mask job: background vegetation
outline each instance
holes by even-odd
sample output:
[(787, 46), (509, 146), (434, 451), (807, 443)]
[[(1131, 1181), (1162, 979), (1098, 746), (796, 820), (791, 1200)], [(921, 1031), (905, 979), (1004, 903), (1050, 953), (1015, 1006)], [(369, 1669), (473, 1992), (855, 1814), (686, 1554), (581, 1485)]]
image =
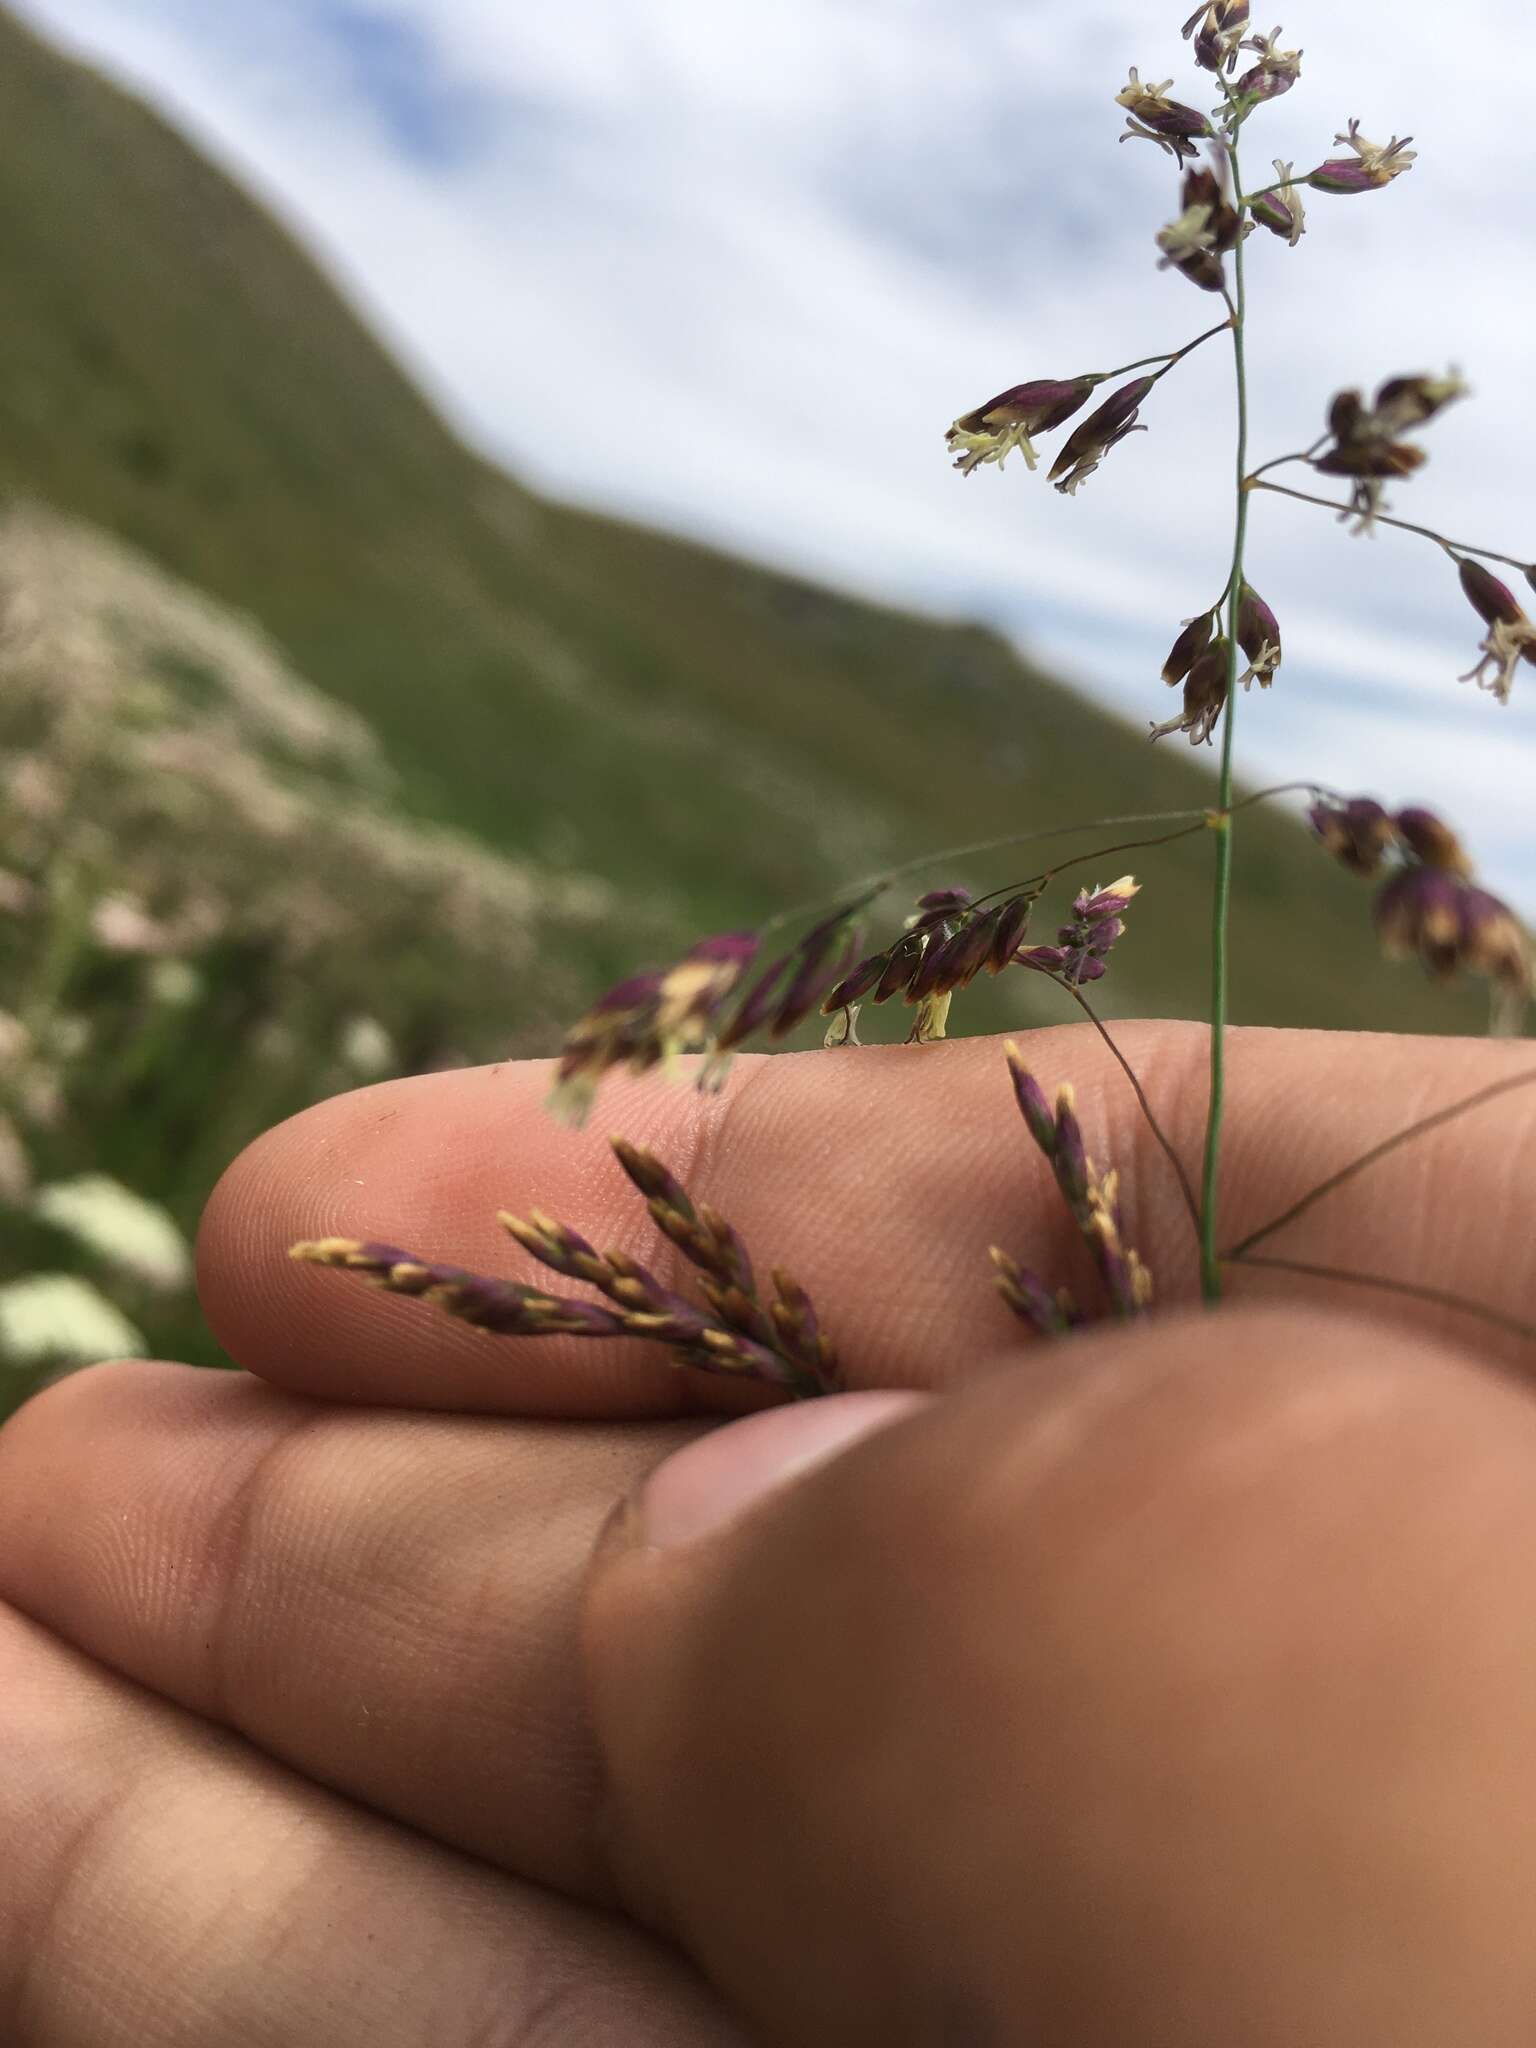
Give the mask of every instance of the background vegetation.
[[(1103, 815), (1206, 804), (1214, 787), (1201, 761), (1161, 749), (1040, 673), (988, 632), (880, 610), (685, 542), (538, 499), (459, 443), (317, 269), (270, 218), (144, 107), (0, 18), (0, 791), (0, 1351), (0, 1413), (70, 1352), (38, 1341), (37, 1274), (76, 1276), (120, 1307), (154, 1351), (216, 1362), (184, 1274), (86, 1225), (50, 1191), (100, 1174), (160, 1207), (185, 1239), (219, 1170), (258, 1129), (329, 1092), (378, 1075), (554, 1048), (560, 1024), (606, 979), (924, 850)], [(1477, 1000), (1446, 997), (1374, 958), (1361, 894), (1285, 816), (1245, 827), (1237, 893), (1235, 969), (1239, 1021), (1413, 1029), (1477, 1029)], [(1136, 864), (1148, 885), (1105, 992), (1110, 1013), (1196, 1013), (1206, 971), (1208, 848), (1200, 839)], [(956, 1007), (960, 1029), (1036, 1022), (1042, 988), (1023, 975)], [(995, 863), (941, 865), (918, 883), (1011, 880)], [(593, 395), (594, 438), (624, 431)]]

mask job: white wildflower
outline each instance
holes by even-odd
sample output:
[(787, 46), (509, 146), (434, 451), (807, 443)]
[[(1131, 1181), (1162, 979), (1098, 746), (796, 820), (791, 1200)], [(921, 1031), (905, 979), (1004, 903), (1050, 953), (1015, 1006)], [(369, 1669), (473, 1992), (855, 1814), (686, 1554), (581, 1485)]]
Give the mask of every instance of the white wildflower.
[(201, 999), (205, 987), (204, 978), (197, 968), (187, 961), (177, 958), (155, 960), (150, 970), (148, 978), (149, 993), (154, 1001), (170, 1008), (188, 1008)]
[(382, 1075), (392, 1070), (397, 1064), (397, 1052), (392, 1038), (381, 1022), (371, 1016), (359, 1015), (347, 1021), (342, 1030), (339, 1049), (342, 1061), (356, 1073), (367, 1076)]
[(0, 869), (0, 912), (16, 915), (24, 915), (36, 906), (37, 892), (35, 885), (26, 877), (8, 869)]
[(12, 1012), (0, 1010), (0, 1067), (9, 1066), (17, 1062), (31, 1050), (31, 1035), (24, 1024)]
[(50, 1067), (37, 1062), (22, 1069), (17, 1084), (17, 1106), (24, 1122), (41, 1129), (52, 1129), (62, 1121), (65, 1105), (64, 1093), (58, 1074)]
[(66, 1232), (106, 1262), (153, 1289), (171, 1292), (188, 1286), (192, 1277), (192, 1255), (177, 1225), (167, 1211), (105, 1175), (94, 1174), (42, 1188), (34, 1198), (33, 1212), (46, 1222)]
[(48, 1054), (56, 1060), (67, 1064), (81, 1057), (89, 1046), (92, 1030), (90, 1019), (76, 1012), (58, 1012), (48, 1020), (45, 1029)]
[(33, 820), (47, 820), (57, 816), (67, 803), (67, 790), (55, 768), (41, 757), (31, 755), (20, 758), (7, 778), (5, 790), (8, 809)]
[(149, 914), (142, 904), (125, 895), (108, 895), (98, 900), (91, 912), (91, 930), (97, 942), (109, 951), (151, 954), (166, 952), (173, 942), (165, 926)]
[(34, 1274), (0, 1287), (0, 1358), (10, 1365), (34, 1365), (50, 1362), (81, 1366), (118, 1358), (148, 1356), (149, 1347), (143, 1335), (116, 1306), (83, 1279), (69, 1274)]
[(299, 1037), (290, 1026), (279, 1019), (272, 1018), (263, 1020), (254, 1027), (247, 1042), (248, 1054), (252, 1059), (277, 1064), (288, 1062), (297, 1057), (301, 1049)]

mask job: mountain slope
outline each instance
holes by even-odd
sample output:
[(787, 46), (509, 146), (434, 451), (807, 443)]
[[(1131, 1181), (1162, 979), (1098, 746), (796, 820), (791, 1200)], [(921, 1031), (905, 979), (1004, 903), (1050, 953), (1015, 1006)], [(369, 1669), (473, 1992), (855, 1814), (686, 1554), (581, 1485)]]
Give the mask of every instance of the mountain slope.
[[(399, 802), (418, 816), (468, 829), (512, 856), (610, 876), (646, 926), (645, 949), (721, 924), (739, 924), (927, 848), (1095, 816), (1207, 804), (1212, 781), (1187, 755), (1160, 750), (1020, 661), (995, 637), (868, 607), (685, 543), (537, 500), (458, 443), (303, 252), (264, 213), (142, 105), (0, 16), (0, 490), (29, 494), (126, 537), (172, 572), (257, 618), (306, 678), (368, 719), (399, 779)], [(1237, 1013), (1263, 1021), (1465, 1028), (1478, 1014), (1371, 957), (1363, 895), (1283, 819), (1255, 818), (1243, 829), (1236, 940)], [(1199, 1008), (1205, 967), (1208, 844), (1200, 838), (1137, 865), (1148, 882), (1110, 1006), (1168, 1013)], [(593, 977), (632, 966), (638, 938), (623, 910), (604, 927), (549, 939)], [(977, 1017), (1020, 1013), (1017, 993), (987, 999)], [(995, 861), (972, 870), (986, 884), (1011, 878)]]

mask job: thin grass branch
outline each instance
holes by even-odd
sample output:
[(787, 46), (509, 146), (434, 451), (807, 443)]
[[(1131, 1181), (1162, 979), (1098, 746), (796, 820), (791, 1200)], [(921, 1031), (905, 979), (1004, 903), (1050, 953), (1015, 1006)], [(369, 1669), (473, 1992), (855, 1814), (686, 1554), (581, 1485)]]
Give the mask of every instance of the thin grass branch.
[(1374, 1146), (1321, 1182), (1283, 1212), (1220, 1255), (1226, 1260), (1245, 1260), (1250, 1250), (1311, 1210), (1316, 1204), (1361, 1173), (1410, 1142), (1448, 1124), (1478, 1108), (1536, 1082), (1536, 1069), (1531, 1069), (1486, 1086), (1444, 1108), (1423, 1117)]
[[(1429, 527), (1400, 519), (1378, 511), (1374, 515), (1374, 523), (1389, 526), (1427, 539), (1448, 552), (1478, 556), (1523, 571), (1531, 565), (1507, 553), (1449, 538)], [(1256, 471), (1248, 480), (1248, 489), (1265, 491), (1334, 512), (1340, 519), (1350, 517), (1356, 507), (1286, 486), (1259, 480), (1261, 473)]]
[(1124, 1074), (1134, 1092), (1143, 1117), (1156, 1142), (1172, 1168), (1198, 1241), (1202, 1228), (1200, 1206), (1191, 1178), (1182, 1160), (1152, 1108), (1140, 1078), (1103, 1021), (1078, 987), (1063, 981), (1062, 986), (1087, 1017)]
[(1483, 1321), (1526, 1342), (1536, 1343), (1536, 1325), (1477, 1301), (1449, 1291), (1383, 1276), (1262, 1254), (1223, 1259), (1224, 1264), (1244, 1268), (1268, 1270), (1390, 1293)]

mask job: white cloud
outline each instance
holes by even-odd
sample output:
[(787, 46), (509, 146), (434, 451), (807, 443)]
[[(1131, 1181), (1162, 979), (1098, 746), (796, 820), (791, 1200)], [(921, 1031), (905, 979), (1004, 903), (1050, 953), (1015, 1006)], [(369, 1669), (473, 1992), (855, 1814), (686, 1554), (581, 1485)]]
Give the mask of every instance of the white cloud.
[[(1130, 63), (1200, 94), (1176, 35), (1182, 7), (1106, 0), (781, 0), (773, 10), (713, 0), (567, 0), (559, 9), (462, 0), (278, 0), (260, 9), (209, 7), (204, 0), (28, 0), (34, 17), (115, 67), (190, 125), (302, 226), (465, 429), (541, 486), (664, 521), (875, 594), (999, 619), (1137, 721), (1166, 714), (1156, 672), (1179, 619), (1214, 596), (1229, 542), (1231, 376), (1219, 340), (1163, 386), (1138, 435), (1070, 502), (1019, 470), (962, 482), (945, 468), (939, 434), (953, 414), (1022, 377), (1112, 366), (1191, 335), (1219, 304), (1153, 267), (1150, 233), (1174, 212), (1171, 166), (1143, 143), (1120, 147), (1114, 95)], [(1413, 130), (1421, 161), (1387, 192), (1311, 203), (1312, 231), (1296, 253), (1264, 236), (1254, 248), (1254, 448), (1264, 455), (1310, 440), (1337, 385), (1459, 360), (1478, 397), (1430, 428), (1431, 468), (1396, 494), (1399, 509), (1474, 542), (1532, 547), (1536, 406), (1526, 365), (1536, 290), (1527, 256), (1526, 95), (1536, 23), (1519, 0), (1465, 0), (1452, 25), (1430, 0), (1344, 10), (1311, 0), (1287, 26), (1307, 51), (1301, 87), (1255, 119), (1248, 181), (1275, 156), (1315, 163), (1351, 114), (1374, 136)], [(1278, 689), (1241, 707), (1245, 765), (1462, 803), (1509, 885), (1536, 908), (1536, 687), (1519, 687), (1507, 712), (1452, 680), (1472, 662), (1476, 630), (1443, 557), (1406, 535), (1348, 541), (1324, 514), (1271, 499), (1255, 506), (1252, 576), (1283, 617), (1290, 658)], [(473, 145), (444, 160), (412, 152), (349, 54), (345, 17), (386, 20), (419, 40), (419, 88), (474, 108)]]

